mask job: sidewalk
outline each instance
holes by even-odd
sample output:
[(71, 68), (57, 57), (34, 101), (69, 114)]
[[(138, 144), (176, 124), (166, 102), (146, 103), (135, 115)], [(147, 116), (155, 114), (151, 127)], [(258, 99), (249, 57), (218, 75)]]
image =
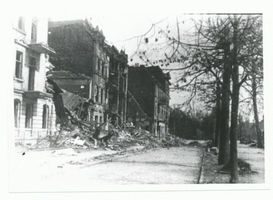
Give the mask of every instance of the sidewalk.
[[(257, 184), (265, 182), (265, 178), (264, 155), (264, 149), (259, 149), (255, 147), (250, 147), (247, 145), (242, 144), (238, 144), (238, 158), (250, 164), (251, 172), (245, 172), (241, 171), (239, 174), (239, 183), (255, 183)], [(212, 152), (205, 152), (203, 160), (203, 164), (202, 171), (199, 184), (220, 183), (229, 183), (230, 175), (229, 173), (219, 172), (223, 165), (217, 165), (218, 160), (218, 156), (213, 154)]]

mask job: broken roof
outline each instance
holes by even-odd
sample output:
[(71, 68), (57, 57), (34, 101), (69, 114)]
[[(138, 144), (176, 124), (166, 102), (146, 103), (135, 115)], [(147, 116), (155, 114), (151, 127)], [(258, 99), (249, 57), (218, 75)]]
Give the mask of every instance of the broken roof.
[(146, 67), (143, 65), (142, 65), (138, 67), (132, 67), (134, 66), (129, 67), (129, 71), (131, 71), (131, 73), (135, 73), (135, 71), (143, 72), (147, 74), (149, 75), (147, 76), (151, 77), (151, 80), (156, 84), (164, 91), (166, 91), (167, 87), (166, 89), (165, 83), (164, 81), (166, 80), (170, 86), (170, 74), (168, 73), (164, 73), (160, 67), (158, 66), (152, 66)]
[(145, 68), (148, 70), (151, 74), (152, 72), (153, 77), (154, 75), (157, 80), (167, 79), (169, 82), (170, 78), (170, 74), (168, 73), (164, 73), (160, 67), (158, 66), (149, 66)]
[(77, 20), (73, 20), (55, 21), (49, 21), (48, 25), (49, 29), (49, 33), (50, 32), (55, 29), (58, 28), (67, 26), (74, 27), (79, 25), (85, 27), (86, 31), (90, 34), (93, 36), (91, 37), (97, 37), (95, 38), (99, 39), (104, 42), (105, 38), (105, 37), (102, 30), (100, 30), (98, 26), (94, 27), (93, 26), (91, 22), (91, 19), (79, 19)]
[(73, 110), (83, 102), (86, 102), (87, 100), (87, 99), (80, 96), (72, 93), (65, 90), (63, 90), (63, 93), (61, 93), (63, 100), (64, 106), (69, 110)]
[(62, 26), (74, 24), (80, 23), (84, 23), (84, 20), (83, 19), (80, 19), (76, 20), (72, 20), (56, 21), (49, 21), (49, 25), (48, 23), (49, 28), (52, 28)]

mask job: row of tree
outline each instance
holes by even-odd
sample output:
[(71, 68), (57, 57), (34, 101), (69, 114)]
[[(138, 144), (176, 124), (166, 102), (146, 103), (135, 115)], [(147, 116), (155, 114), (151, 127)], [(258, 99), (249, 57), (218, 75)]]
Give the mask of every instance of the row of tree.
[(166, 69), (170, 71), (179, 71), (180, 75), (178, 81), (173, 89), (185, 91), (190, 94), (188, 100), (184, 104), (189, 106), (189, 101), (196, 99), (201, 100), (214, 114), (214, 133), (212, 136), (213, 144), (219, 148), (218, 163), (231, 171), (231, 177), (230, 182), (235, 184), (238, 180), (238, 166), (237, 159), (238, 155), (237, 150), (239, 107), (244, 100), (252, 103), (258, 147), (263, 147), (262, 137), (262, 133), (259, 126), (258, 98), (262, 98), (263, 83), (263, 58), (262, 15), (219, 15), (217, 16), (211, 16), (195, 22), (194, 38), (190, 40), (182, 40), (181, 32), (179, 28), (179, 23), (177, 20), (177, 36), (171, 36), (167, 30), (165, 33), (167, 40), (171, 42), (172, 52), (165, 55), (164, 59), (171, 60), (179, 60), (179, 67)]
[(257, 136), (258, 147), (262, 147), (261, 135), (261, 131), (259, 127), (259, 118), (257, 100), (258, 91), (262, 86), (263, 70), (262, 31), (262, 25), (261, 16), (245, 16), (231, 15), (233, 16), (218, 17), (214, 19), (209, 18), (205, 23), (202, 21), (196, 25), (198, 38), (197, 43), (190, 47), (188, 53), (188, 58), (191, 59), (190, 65), (185, 67), (184, 78), (190, 77), (190, 81), (186, 81), (186, 83), (178, 87), (183, 88), (191, 89), (194, 95), (197, 93), (209, 102), (214, 103), (215, 113), (215, 126), (214, 145), (219, 147), (219, 153), (218, 162), (231, 171), (231, 177), (230, 182), (234, 183), (238, 181), (237, 145), (238, 131), (238, 118), (240, 99), (240, 90), (243, 86), (248, 92), (252, 100), (254, 113), (255, 125)]
[(183, 111), (179, 108), (175, 108), (171, 111), (169, 121), (169, 129), (170, 133), (177, 136), (185, 139), (189, 139), (206, 140), (210, 139), (213, 137), (212, 132), (213, 134), (214, 124), (214, 115), (212, 114), (208, 114), (204, 115), (203, 113), (199, 112), (198, 112), (194, 114), (187, 112)]

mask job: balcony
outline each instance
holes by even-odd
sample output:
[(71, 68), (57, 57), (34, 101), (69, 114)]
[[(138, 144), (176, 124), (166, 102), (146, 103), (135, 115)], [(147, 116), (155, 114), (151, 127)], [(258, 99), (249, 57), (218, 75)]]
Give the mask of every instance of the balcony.
[(52, 98), (52, 95), (51, 94), (39, 91), (26, 91), (23, 93), (23, 97), (30, 99), (46, 98)]
[(14, 86), (14, 90), (21, 91), (23, 90), (23, 84), (24, 80), (23, 79), (14, 77), (14, 81), (13, 82)]
[(42, 43), (32, 43), (28, 45), (30, 49), (36, 52), (41, 53), (47, 53), (51, 54), (50, 53), (54, 54), (57, 53), (53, 50), (55, 49), (53, 49), (46, 44)]

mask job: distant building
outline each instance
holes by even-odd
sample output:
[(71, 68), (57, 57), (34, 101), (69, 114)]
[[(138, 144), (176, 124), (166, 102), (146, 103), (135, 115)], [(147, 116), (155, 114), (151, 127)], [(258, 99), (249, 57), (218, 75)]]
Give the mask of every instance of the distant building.
[(160, 138), (164, 138), (164, 137), (168, 132), (168, 124), (170, 112), (169, 103), (169, 84), (170, 77), (169, 73), (163, 73), (161, 69), (157, 66), (153, 66), (149, 67), (139, 66), (141, 67), (129, 67), (128, 86), (129, 84), (128, 94), (130, 91), (142, 109), (144, 113), (146, 113), (148, 117), (144, 117), (143, 113), (141, 118), (138, 111), (136, 113), (136, 107), (128, 99), (128, 109), (127, 120), (132, 122), (136, 124), (140, 121), (144, 128), (152, 132)]
[(13, 22), (14, 44), (14, 121), (16, 142), (19, 142), (25, 144), (31, 144), (36, 143), (38, 139), (52, 133), (55, 129), (55, 110), (52, 98), (52, 95), (46, 92), (45, 84), (46, 80), (46, 72), (53, 67), (49, 61), (49, 54), (55, 53), (53, 49), (49, 47), (47, 43), (48, 21), (44, 19), (19, 17), (16, 21)]
[[(72, 72), (75, 74), (83, 74), (73, 79), (74, 80), (68, 78), (56, 81), (69, 91), (92, 100), (95, 104), (95, 108), (90, 117), (98, 123), (104, 123), (108, 117), (108, 95), (109, 91), (106, 85), (108, 81), (109, 73), (109, 59), (105, 49), (105, 39), (103, 33), (98, 28), (94, 28), (88, 20), (75, 20), (71, 21), (49, 22), (49, 44), (55, 49), (56, 53), (51, 59), (52, 64), (56, 67), (55, 71), (65, 71)], [(84, 74), (87, 77), (80, 78)], [(84, 81), (87, 81), (85, 85)]]

